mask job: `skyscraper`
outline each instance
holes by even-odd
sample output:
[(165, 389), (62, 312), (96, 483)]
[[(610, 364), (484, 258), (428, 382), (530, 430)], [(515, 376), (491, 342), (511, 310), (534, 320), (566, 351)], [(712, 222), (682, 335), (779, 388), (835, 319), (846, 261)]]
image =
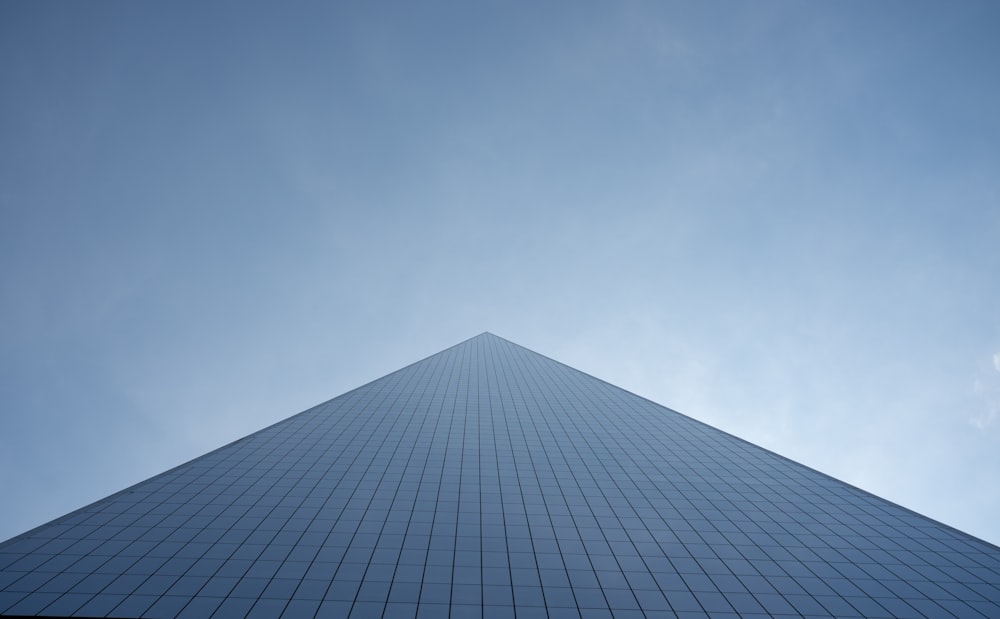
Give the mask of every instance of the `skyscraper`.
[(580, 617), (996, 617), (1000, 616), (1000, 549), (495, 336), (482, 334), (47, 524), (0, 545), (0, 614), (103, 617)]

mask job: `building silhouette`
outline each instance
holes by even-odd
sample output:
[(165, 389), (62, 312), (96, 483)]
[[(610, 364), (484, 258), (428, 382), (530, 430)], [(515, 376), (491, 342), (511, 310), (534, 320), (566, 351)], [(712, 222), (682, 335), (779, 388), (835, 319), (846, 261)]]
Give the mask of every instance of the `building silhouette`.
[(485, 333), (10, 540), (0, 545), (0, 613), (9, 616), (153, 617), (569, 618), (644, 617), (1000, 617), (1000, 549), (490, 334)]

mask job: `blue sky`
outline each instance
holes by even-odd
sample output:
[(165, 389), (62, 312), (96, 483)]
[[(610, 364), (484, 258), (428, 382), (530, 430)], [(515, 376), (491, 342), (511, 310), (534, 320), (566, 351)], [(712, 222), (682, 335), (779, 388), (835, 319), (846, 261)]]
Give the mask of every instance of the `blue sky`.
[(6, 3), (0, 4), (0, 485), (0, 539), (12, 536), (481, 332), (502, 336), (994, 543), (1000, 543), (1000, 103), (998, 5), (970, 2), (281, 3)]

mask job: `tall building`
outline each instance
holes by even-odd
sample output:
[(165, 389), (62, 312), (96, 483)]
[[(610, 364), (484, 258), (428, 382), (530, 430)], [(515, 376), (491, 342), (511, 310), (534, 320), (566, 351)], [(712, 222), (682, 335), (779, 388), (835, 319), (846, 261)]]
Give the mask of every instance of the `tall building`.
[(0, 613), (12, 616), (150, 617), (570, 618), (638, 617), (1000, 617), (1000, 549), (492, 335), (485, 333), (26, 533), (0, 545)]

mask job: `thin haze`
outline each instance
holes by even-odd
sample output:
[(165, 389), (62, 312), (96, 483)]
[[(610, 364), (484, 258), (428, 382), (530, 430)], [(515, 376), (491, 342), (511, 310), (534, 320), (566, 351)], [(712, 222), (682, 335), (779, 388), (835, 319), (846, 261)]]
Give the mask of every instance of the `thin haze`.
[(993, 2), (646, 2), (82, 3), (6, 2), (0, 6), (0, 533), (5, 539), (487, 329), (535, 350), (994, 543), (1000, 542), (1000, 41), (1000, 6)]

